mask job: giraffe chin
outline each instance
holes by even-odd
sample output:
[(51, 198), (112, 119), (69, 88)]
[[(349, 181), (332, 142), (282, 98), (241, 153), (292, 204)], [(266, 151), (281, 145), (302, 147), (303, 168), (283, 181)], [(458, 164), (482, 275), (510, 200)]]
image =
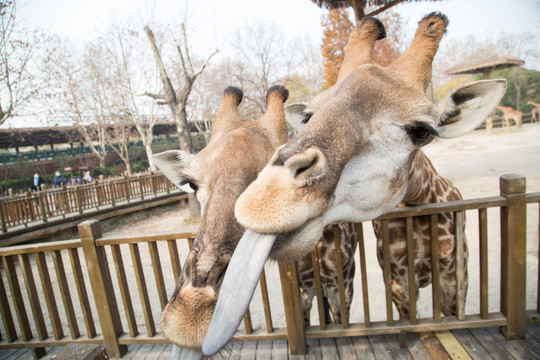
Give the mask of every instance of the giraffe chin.
[(175, 344), (182, 348), (194, 349), (200, 350), (209, 326), (217, 299), (217, 293), (212, 287), (196, 288), (189, 284), (183, 285), (176, 297), (173, 297), (166, 306), (162, 313), (161, 319), (163, 334)]

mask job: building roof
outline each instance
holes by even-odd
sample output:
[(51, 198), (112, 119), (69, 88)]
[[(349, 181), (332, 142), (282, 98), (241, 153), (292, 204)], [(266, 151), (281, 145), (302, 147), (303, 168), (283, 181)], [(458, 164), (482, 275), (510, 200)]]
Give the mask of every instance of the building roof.
[(489, 47), (485, 47), (475, 52), (461, 62), (445, 71), (446, 75), (471, 74), (484, 73), (488, 79), (492, 71), (517, 66), (521, 66), (525, 64), (525, 61)]

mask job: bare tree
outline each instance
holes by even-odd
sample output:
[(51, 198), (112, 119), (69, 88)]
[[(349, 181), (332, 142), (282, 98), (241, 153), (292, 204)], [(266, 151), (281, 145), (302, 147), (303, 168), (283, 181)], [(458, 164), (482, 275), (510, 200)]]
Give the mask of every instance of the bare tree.
[(8, 1), (0, 0), (0, 115), (0, 125), (16, 114), (38, 90), (32, 73), (29, 69), (30, 62), (35, 51), (35, 39), (36, 33), (16, 27), (16, 6), (15, 1)]
[(163, 103), (167, 104), (177, 125), (177, 129), (181, 149), (193, 153), (194, 149), (189, 130), (189, 126), (187, 116), (186, 105), (196, 79), (205, 69), (212, 57), (218, 52), (217, 50), (207, 57), (200, 67), (196, 71), (194, 69), (189, 50), (188, 41), (185, 26), (181, 23), (181, 42), (175, 44), (176, 49), (179, 57), (182, 70), (182, 83), (176, 92), (173, 86), (170, 77), (165, 66), (153, 32), (148, 26), (143, 27), (152, 48), (162, 84), (164, 93), (158, 94), (146, 93), (146, 95), (156, 99), (159, 103)]

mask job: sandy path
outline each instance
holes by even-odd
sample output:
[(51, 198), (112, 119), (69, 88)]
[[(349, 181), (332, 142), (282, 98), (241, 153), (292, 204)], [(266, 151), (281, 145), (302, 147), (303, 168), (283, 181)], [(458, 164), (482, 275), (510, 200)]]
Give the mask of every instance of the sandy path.
[[(478, 131), (460, 138), (451, 140), (440, 140), (428, 145), (425, 150), (439, 172), (457, 185), (465, 199), (494, 196), (499, 194), (499, 176), (508, 173), (515, 173), (523, 175), (527, 178), (527, 192), (540, 192), (540, 124), (526, 125), (518, 132), (508, 132), (498, 129), (492, 134), (488, 134), (484, 131)], [(382, 274), (375, 256), (375, 240), (370, 224), (364, 224), (369, 284), (370, 308), (372, 320), (384, 320), (384, 289), (382, 285)], [(490, 210), (488, 214), (489, 224), (489, 271), (490, 311), (498, 311), (499, 283), (500, 275), (498, 210)], [(477, 313), (479, 308), (479, 294), (477, 217), (476, 212), (467, 212), (467, 235), (470, 252), (469, 271), (471, 280), (467, 300), (467, 313)], [(532, 308), (536, 300), (536, 280), (538, 256), (538, 205), (534, 204), (528, 207), (528, 308)], [(135, 233), (181, 229), (186, 212), (183, 208), (143, 220), (115, 230), (114, 233)], [(280, 285), (275, 264), (267, 264), (267, 277), (269, 282), (272, 316), (275, 326), (284, 326)], [(362, 299), (360, 293), (361, 285), (358, 275), (355, 280), (356, 291), (351, 313), (351, 321), (363, 321)], [(422, 316), (429, 316), (431, 311), (431, 287), (421, 290), (418, 307)], [(260, 294), (257, 290), (251, 308), (255, 327), (264, 326), (264, 317), (261, 310)], [(163, 261), (166, 280), (171, 294), (175, 281), (171, 277), (165, 261)], [(159, 318), (159, 305), (154, 301), (152, 305), (156, 318)], [(187, 255), (187, 246), (180, 247), (182, 261)], [(159, 249), (163, 259), (168, 256), (164, 247)], [(312, 311), (313, 322), (317, 322), (316, 311)], [(149, 262), (145, 267), (150, 268)], [(126, 258), (130, 256), (127, 251)]]

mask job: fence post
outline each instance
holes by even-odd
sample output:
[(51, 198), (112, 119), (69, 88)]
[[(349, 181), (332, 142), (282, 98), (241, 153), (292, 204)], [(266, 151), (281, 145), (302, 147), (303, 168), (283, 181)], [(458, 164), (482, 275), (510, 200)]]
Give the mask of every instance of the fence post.
[(88, 220), (78, 225), (79, 235), (81, 240), (83, 251), (87, 266), (88, 273), (94, 296), (96, 306), (104, 340), (105, 345), (109, 358), (117, 359), (123, 356), (127, 351), (127, 346), (118, 344), (118, 338), (123, 332), (119, 311), (115, 296), (108, 263), (105, 248), (101, 246), (97, 246), (94, 241), (102, 236), (101, 226), (98, 220)]
[(111, 206), (113, 206), (113, 208), (116, 204), (115, 194), (113, 190), (113, 185), (109, 179), (107, 183), (109, 194), (110, 194), (111, 202)]
[(124, 175), (124, 183), (125, 189), (126, 199), (129, 204), (130, 201), (130, 191), (129, 180), (125, 174)]
[(45, 205), (45, 197), (44, 190), (39, 190), (38, 195), (38, 199), (39, 207), (42, 217), (43, 222), (47, 222), (47, 213)]
[(508, 340), (519, 339), (525, 339), (526, 329), (526, 193), (526, 177), (514, 174), (500, 176), (500, 187), (501, 195), (507, 199), (507, 206), (501, 208), (501, 311), (507, 318), (507, 326), (501, 329), (503, 334)]
[(83, 211), (81, 195), (80, 189), (78, 185), (75, 185), (75, 196), (76, 204), (78, 208), (79, 214), (83, 214)]
[(144, 200), (144, 192), (142, 180), (142, 176), (140, 174), (138, 177), (138, 185), (140, 193), (140, 196), (141, 200)]
[(305, 337), (303, 321), (303, 315), (300, 301), (300, 297), (298, 285), (297, 272), (295, 263), (281, 264), (280, 262), (279, 267), (280, 279), (284, 304), (284, 309), (286, 321), (287, 333), (290, 351), (291, 355), (297, 355), (306, 354), (307, 351)]
[(1, 231), (4, 233), (8, 232), (7, 231), (7, 227), (5, 215), (3, 209), (3, 202), (4, 201), (0, 200), (0, 223)]

